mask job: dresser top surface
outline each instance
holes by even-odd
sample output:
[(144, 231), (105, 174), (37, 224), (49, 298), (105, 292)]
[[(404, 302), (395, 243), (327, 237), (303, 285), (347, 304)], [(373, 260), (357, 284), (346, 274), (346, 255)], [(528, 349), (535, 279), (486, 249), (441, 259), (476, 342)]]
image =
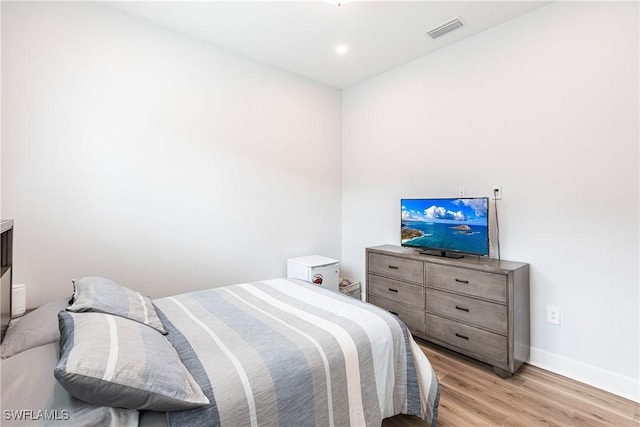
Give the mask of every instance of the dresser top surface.
[(1, 220), (0, 221), (0, 232), (3, 233), (8, 230), (13, 228), (13, 222), (15, 222), (11, 219), (3, 219)]
[(392, 245), (381, 245), (367, 248), (367, 253), (376, 253), (384, 255), (399, 255), (403, 257), (426, 262), (433, 264), (467, 268), (496, 273), (506, 274), (512, 271), (527, 267), (527, 263), (503, 260), (491, 259), (470, 255), (460, 259), (456, 259), (420, 254), (416, 249)]

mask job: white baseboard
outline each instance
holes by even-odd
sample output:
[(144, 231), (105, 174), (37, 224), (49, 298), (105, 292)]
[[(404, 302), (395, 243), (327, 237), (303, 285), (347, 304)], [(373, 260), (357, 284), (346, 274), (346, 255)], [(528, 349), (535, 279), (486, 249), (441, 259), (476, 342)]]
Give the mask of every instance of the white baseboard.
[(529, 364), (558, 374), (595, 387), (617, 395), (634, 401), (640, 403), (640, 382), (635, 379), (622, 376), (618, 374), (549, 352), (535, 348), (531, 348)]

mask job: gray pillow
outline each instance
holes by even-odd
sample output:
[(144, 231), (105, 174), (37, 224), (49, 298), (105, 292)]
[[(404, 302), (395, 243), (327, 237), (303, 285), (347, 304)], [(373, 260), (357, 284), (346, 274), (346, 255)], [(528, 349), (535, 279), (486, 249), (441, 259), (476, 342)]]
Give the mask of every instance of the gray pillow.
[(0, 346), (0, 358), (5, 359), (32, 348), (58, 341), (60, 337), (58, 322), (58, 312), (65, 309), (68, 305), (69, 297), (53, 301), (38, 308), (11, 322), (11, 323)]
[(162, 324), (149, 297), (145, 296), (134, 290), (125, 287), (108, 279), (100, 277), (86, 277), (74, 282), (74, 303), (66, 310), (73, 312), (96, 312), (113, 314), (131, 319), (152, 327), (162, 333), (167, 334)]
[(180, 359), (176, 351), (165, 336), (142, 324), (122, 317), (101, 313), (73, 313), (62, 311), (59, 315), (61, 338), (61, 357), (54, 371), (55, 376), (63, 387), (73, 396), (85, 402), (105, 406), (162, 411), (182, 410), (207, 405), (209, 401)]

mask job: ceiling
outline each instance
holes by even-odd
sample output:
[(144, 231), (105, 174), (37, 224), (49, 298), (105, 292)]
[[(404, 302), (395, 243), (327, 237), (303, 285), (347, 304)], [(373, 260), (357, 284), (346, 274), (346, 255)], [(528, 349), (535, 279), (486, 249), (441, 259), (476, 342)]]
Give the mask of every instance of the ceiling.
[[(550, 3), (546, 1), (357, 1), (340, 5), (319, 1), (116, 1), (105, 3), (110, 6), (222, 47), (333, 87), (343, 89), (540, 7)], [(466, 25), (435, 40), (425, 33), (457, 17)], [(342, 43), (346, 48), (346, 53), (338, 54), (335, 49)]]

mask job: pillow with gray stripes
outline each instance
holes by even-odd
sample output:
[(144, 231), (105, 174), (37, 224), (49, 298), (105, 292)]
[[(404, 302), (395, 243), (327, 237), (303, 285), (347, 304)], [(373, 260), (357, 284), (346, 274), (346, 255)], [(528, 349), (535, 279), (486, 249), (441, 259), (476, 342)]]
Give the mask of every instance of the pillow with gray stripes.
[(63, 387), (73, 396), (83, 401), (102, 406), (161, 411), (169, 411), (187, 409), (208, 405), (209, 401), (180, 359), (177, 352), (165, 336), (142, 324), (123, 317), (102, 313), (72, 313), (61, 310), (59, 316), (61, 358), (54, 370), (55, 376)]
[(139, 292), (125, 287), (111, 280), (101, 277), (86, 277), (74, 282), (74, 291), (73, 304), (66, 310), (72, 312), (96, 312), (112, 314), (140, 322), (155, 329), (164, 334), (166, 332), (149, 297), (143, 295)]

